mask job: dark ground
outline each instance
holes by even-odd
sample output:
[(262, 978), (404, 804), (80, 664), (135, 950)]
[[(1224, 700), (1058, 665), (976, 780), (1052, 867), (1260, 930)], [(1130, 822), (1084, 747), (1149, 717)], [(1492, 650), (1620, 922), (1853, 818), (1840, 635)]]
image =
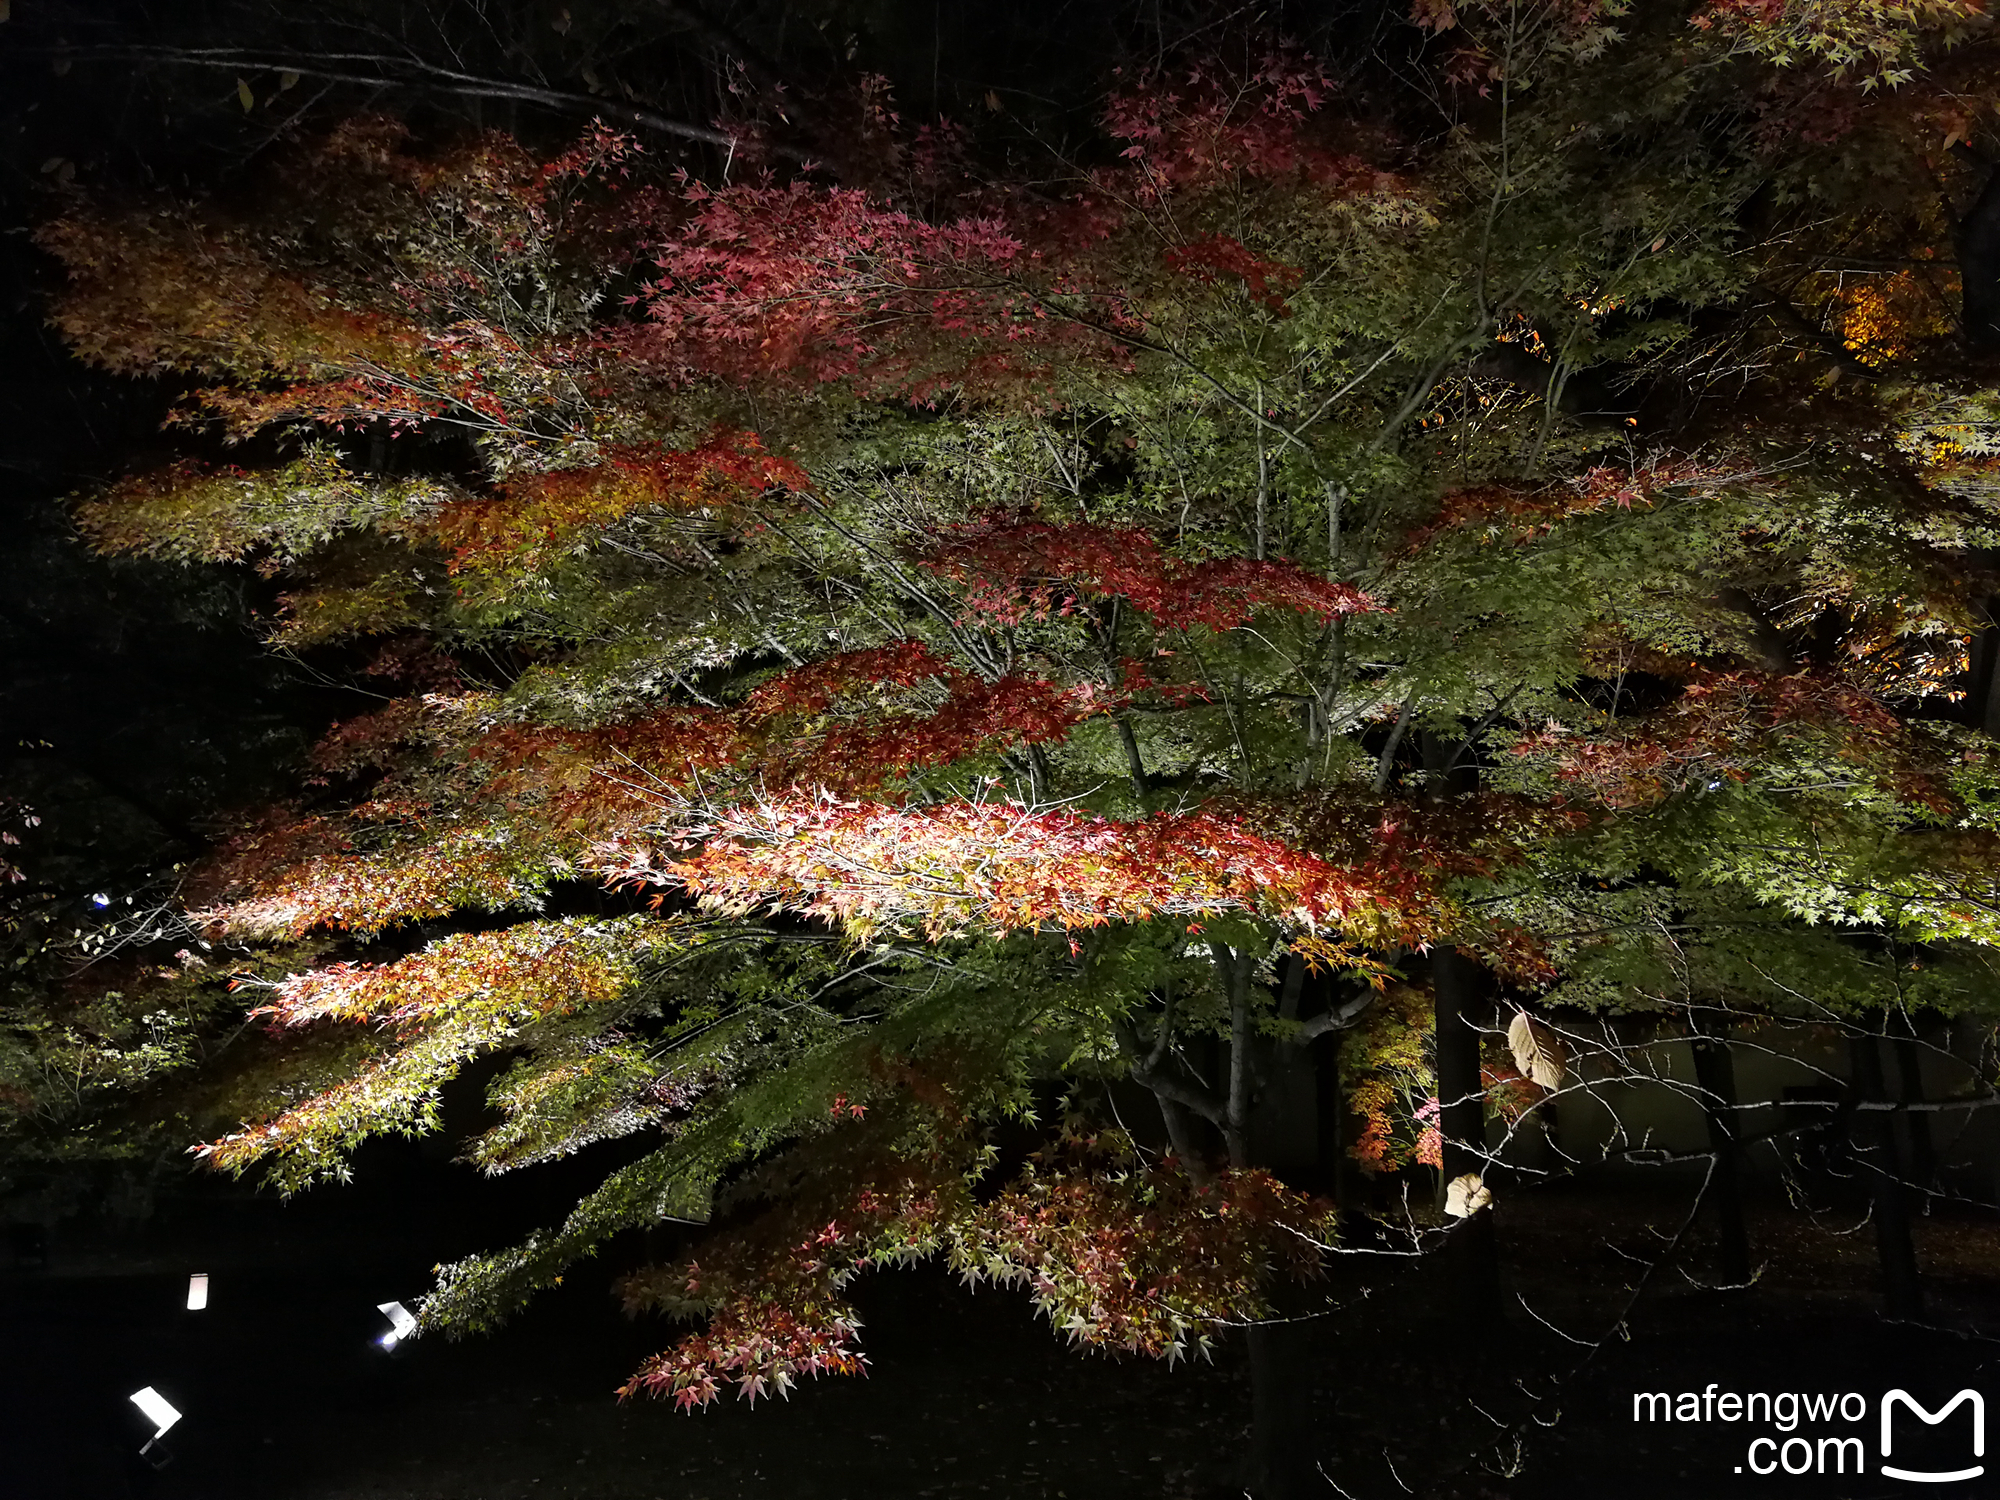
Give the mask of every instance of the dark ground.
[[(0, 1276), (0, 1497), (40, 1500), (196, 1500), (741, 1500), (973, 1495), (1203, 1500), (1240, 1493), (1248, 1392), (1229, 1340), (1215, 1365), (1176, 1370), (1073, 1354), (1009, 1292), (962, 1293), (936, 1270), (883, 1275), (860, 1286), (873, 1376), (825, 1382), (755, 1411), (733, 1402), (692, 1417), (650, 1401), (618, 1406), (612, 1390), (672, 1329), (620, 1317), (605, 1285), (614, 1265), (588, 1265), (514, 1324), (488, 1338), (453, 1344), (430, 1338), (385, 1355), (375, 1303), (422, 1293), (429, 1264), (514, 1232), (541, 1205), (517, 1197), (503, 1223), (466, 1170), (423, 1163), (412, 1147), (409, 1168), (289, 1204), (209, 1193), (169, 1202), (138, 1232), (111, 1239), (80, 1220), (58, 1227), (46, 1268), (17, 1263)], [(1888, 1326), (1875, 1313), (1871, 1232), (1852, 1216), (1820, 1221), (1770, 1205), (1752, 1219), (1765, 1280), (1748, 1294), (1704, 1290), (1700, 1245), (1654, 1278), (1627, 1328), (1588, 1359), (1520, 1306), (1474, 1328), (1437, 1320), (1435, 1270), (1374, 1257), (1342, 1256), (1327, 1292), (1337, 1311), (1311, 1327), (1312, 1410), (1331, 1500), (1424, 1497), (1719, 1497), (1772, 1493), (1846, 1500), (1902, 1493), (1996, 1495), (1995, 1482), (1917, 1488), (1877, 1476), (1872, 1423), (1838, 1429), (1865, 1437), (1871, 1471), (1865, 1479), (1735, 1475), (1748, 1436), (1740, 1427), (1633, 1424), (1634, 1390), (1861, 1392), (1869, 1401), (1900, 1385), (1931, 1406), (1966, 1384), (2000, 1396), (2000, 1238), (1988, 1218), (1937, 1213), (1919, 1225), (1934, 1327)], [(1610, 1326), (1623, 1288), (1684, 1214), (1687, 1198), (1657, 1182), (1522, 1197), (1504, 1224), (1511, 1291), (1568, 1333), (1595, 1338)], [(147, 1431), (126, 1394), (151, 1383), (187, 1414), (169, 1438), (174, 1462), (156, 1474), (133, 1458)], [(209, 1310), (184, 1312), (185, 1277), (200, 1269), (214, 1277)]]

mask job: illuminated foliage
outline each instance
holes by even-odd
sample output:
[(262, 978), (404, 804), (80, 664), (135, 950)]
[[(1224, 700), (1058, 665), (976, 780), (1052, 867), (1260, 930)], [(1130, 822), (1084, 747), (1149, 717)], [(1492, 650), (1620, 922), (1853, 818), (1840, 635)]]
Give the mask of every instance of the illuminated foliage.
[[(1712, 987), (1781, 1012), (1796, 993), (1717, 956), (1747, 931), (1776, 954), (1838, 951), (1837, 933), (1965, 951), (1997, 942), (1990, 743), (1919, 717), (1954, 694), (2000, 520), (2000, 407), (1931, 364), (1946, 333), (1914, 271), (1872, 304), (1821, 285), (1857, 236), (1885, 236), (1854, 142), (1919, 152), (1930, 107), (1884, 88), (1960, 33), (1967, 7), (1712, 4), (1661, 15), (1580, 3), (1418, 5), (1458, 129), (1408, 141), (1319, 62), (1280, 46), (1180, 60), (1116, 79), (1091, 152), (1003, 170), (925, 137), (919, 187), (841, 185), (816, 169), (712, 183), (662, 172), (602, 129), (550, 161), (494, 135), (434, 147), (383, 121), (353, 121), (281, 168), (254, 207), (80, 207), (41, 234), (70, 275), (55, 318), (84, 358), (203, 383), (180, 420), (294, 455), (237, 470), (184, 462), (81, 499), (84, 531), (105, 552), (255, 565), (283, 583), (286, 645), (359, 640), (408, 668), (407, 695), (331, 729), (314, 754), (308, 804), (257, 814), (199, 871), (190, 905), (218, 939), (324, 945), (259, 1014), (282, 1035), (357, 1038), (339, 1070), (203, 1148), (212, 1165), (310, 1182), (372, 1132), (434, 1129), (438, 1089), (476, 1055), (510, 1054), (488, 1093), (502, 1121), (465, 1148), (489, 1172), (642, 1137), (562, 1225), (445, 1270), (423, 1316), (439, 1329), (487, 1328), (624, 1230), (676, 1216), (718, 1226), (685, 1261), (632, 1274), (626, 1302), (704, 1321), (626, 1386), (698, 1408), (729, 1387), (752, 1399), (865, 1363), (845, 1286), (863, 1269), (923, 1255), (1020, 1288), (1078, 1342), (1172, 1358), (1270, 1306), (1279, 1277), (1309, 1277), (1335, 1226), (1252, 1158), (1250, 1068), (1205, 1082), (1189, 1044), (1298, 1069), (1312, 1035), (1338, 1029), (1358, 1160), (1382, 1173), (1443, 1161), (1429, 956), (1446, 943), (1551, 1004), (1662, 1005), (1660, 943), (1701, 951)], [(1041, 1122), (1048, 1089), (1148, 1088), (1167, 1141)], [(1851, 129), (1778, 129), (1767, 106), (1794, 86), (1853, 92)], [(1009, 1181), (988, 1181), (996, 1121), (1038, 1129), (1046, 1149)], [(1495, 1107), (1529, 1108), (1534, 1085), (1494, 1064)]]
[(1961, 39), (1989, 15), (1985, 0), (1708, 0), (1692, 17), (1693, 26), (1719, 31), (1783, 66), (1805, 57), (1830, 63), (1838, 75), (1858, 72), (1869, 87), (1908, 81), (1925, 45)]
[(1351, 1156), (1366, 1170), (1378, 1172), (1416, 1163), (1436, 1167), (1441, 1165), (1441, 1140), (1434, 1056), (1433, 1007), (1427, 995), (1400, 985), (1389, 991), (1364, 1020), (1343, 1050), (1342, 1068), (1349, 1104), (1363, 1125), (1350, 1147)]

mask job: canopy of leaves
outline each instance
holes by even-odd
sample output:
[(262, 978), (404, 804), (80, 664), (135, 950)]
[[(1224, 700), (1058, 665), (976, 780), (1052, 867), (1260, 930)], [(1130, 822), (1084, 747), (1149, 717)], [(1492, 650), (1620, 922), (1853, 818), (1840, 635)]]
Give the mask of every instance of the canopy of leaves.
[[(338, 942), (340, 962), (279, 980), (265, 1019), (284, 1031), (374, 1027), (371, 1055), (341, 1079), (205, 1148), (212, 1163), (310, 1182), (371, 1131), (430, 1127), (440, 1085), (479, 1053), (515, 1054), (489, 1095), (505, 1120), (467, 1152), (494, 1172), (646, 1131), (654, 1140), (550, 1231), (445, 1271), (427, 1320), (484, 1327), (624, 1227), (716, 1216), (714, 1251), (628, 1282), (629, 1301), (710, 1320), (631, 1385), (701, 1405), (729, 1382), (752, 1397), (861, 1360), (841, 1286), (864, 1265), (941, 1252), (967, 1273), (1022, 1284), (1077, 1339), (1161, 1355), (1198, 1347), (1208, 1322), (1252, 1311), (1326, 1218), (1248, 1159), (1246, 1081), (1204, 1084), (1182, 1044), (1227, 1035), (1235, 1058), (1363, 1018), (1349, 1061), (1371, 1166), (1437, 1155), (1416, 957), (1446, 941), (1552, 1001), (1635, 1007), (1703, 996), (1796, 1014), (1807, 969), (1849, 976), (1810, 1006), (1881, 1005), (1902, 944), (1937, 948), (1943, 972), (1999, 939), (1988, 738), (1948, 726), (2000, 522), (1988, 470), (1992, 403), (1930, 280), (1954, 252), (1934, 204), (1895, 222), (1879, 184), (1946, 164), (1920, 61), (1990, 92), (1993, 57), (1968, 5), (1418, 6), (1433, 43), (1413, 73), (1252, 40), (1115, 78), (1088, 148), (994, 167), (968, 132), (906, 132), (884, 108), (879, 182), (669, 177), (602, 125), (550, 160), (493, 133), (435, 146), (382, 119), (353, 120), (295, 154), (250, 206), (91, 202), (41, 232), (68, 275), (54, 318), (78, 352), (116, 372), (186, 378), (183, 426), (290, 459), (144, 472), (81, 502), (85, 531), (109, 552), (254, 562), (288, 589), (273, 635), (293, 647), (364, 640), (433, 664), (422, 688), (326, 738), (309, 803), (250, 826), (209, 863), (197, 921), (240, 940)], [(1156, 1092), (1176, 1144), (1165, 1161), (1084, 1128), (997, 1189), (986, 1129), (1045, 1111), (1048, 1086), (1127, 1077)], [(1865, 303), (1840, 278), (1854, 244), (1895, 244), (1911, 280)]]

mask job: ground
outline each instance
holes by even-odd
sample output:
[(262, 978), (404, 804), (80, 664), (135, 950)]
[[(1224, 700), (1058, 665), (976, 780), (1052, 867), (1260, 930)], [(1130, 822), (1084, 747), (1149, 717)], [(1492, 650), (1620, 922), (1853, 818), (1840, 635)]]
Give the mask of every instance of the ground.
[[(606, 1291), (611, 1265), (588, 1267), (498, 1335), (454, 1344), (430, 1337), (385, 1354), (376, 1303), (421, 1292), (429, 1265), (534, 1219), (549, 1203), (517, 1195), (496, 1214), (468, 1173), (412, 1159), (412, 1171), (281, 1205), (242, 1194), (169, 1196), (143, 1228), (112, 1237), (80, 1219), (58, 1227), (46, 1267), (19, 1263), (0, 1275), (1, 1496), (55, 1500), (738, 1500), (999, 1495), (1084, 1500), (1202, 1500), (1240, 1493), (1249, 1393), (1229, 1340), (1216, 1364), (1179, 1370), (1070, 1352), (1010, 1291), (965, 1293), (932, 1269), (882, 1275), (860, 1287), (872, 1376), (807, 1386), (788, 1401), (685, 1416), (658, 1402), (616, 1403), (612, 1390), (670, 1328), (622, 1318)], [(1634, 1423), (1634, 1391), (1863, 1392), (1903, 1386), (1931, 1406), (1964, 1384), (2000, 1395), (2000, 1237), (1989, 1213), (1940, 1206), (1919, 1225), (1930, 1299), (1929, 1327), (1886, 1325), (1875, 1310), (1872, 1232), (1859, 1212), (1811, 1217), (1772, 1198), (1751, 1214), (1763, 1279), (1748, 1293), (1709, 1290), (1700, 1241), (1653, 1279), (1624, 1328), (1594, 1353), (1581, 1343), (1610, 1330), (1627, 1287), (1684, 1215), (1690, 1183), (1650, 1178), (1502, 1199), (1509, 1305), (1475, 1328), (1442, 1323), (1434, 1269), (1387, 1256), (1343, 1255), (1324, 1289), (1332, 1311), (1306, 1325), (1300, 1345), (1329, 1500), (1443, 1500), (1787, 1494), (1853, 1500), (1912, 1491), (1877, 1474), (1872, 1424), (1840, 1429), (1868, 1437), (1865, 1478), (1737, 1474), (1749, 1432), (1715, 1423)], [(187, 1414), (169, 1438), (174, 1462), (155, 1473), (132, 1456), (147, 1433), (126, 1394), (150, 1383)], [(187, 1272), (212, 1275), (209, 1310), (183, 1310)]]

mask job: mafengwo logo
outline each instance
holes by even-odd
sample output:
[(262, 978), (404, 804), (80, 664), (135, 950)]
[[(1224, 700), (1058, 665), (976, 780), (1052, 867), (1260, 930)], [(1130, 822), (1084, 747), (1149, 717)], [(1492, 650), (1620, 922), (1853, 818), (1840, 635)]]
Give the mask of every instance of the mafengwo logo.
[(1983, 1459), (1985, 1444), (1985, 1414), (1982, 1394), (1964, 1388), (1934, 1413), (1923, 1408), (1905, 1391), (1898, 1389), (1885, 1394), (1881, 1401), (1880, 1473), (1887, 1477), (1917, 1482), (1941, 1482), (1972, 1479), (1984, 1475), (1983, 1464), (1976, 1462), (1949, 1472), (1907, 1470), (1890, 1464), (1894, 1436), (1893, 1423), (1899, 1407), (1932, 1427), (1941, 1424), (1962, 1405), (1970, 1407), (1971, 1427), (1970, 1455), (1974, 1460)]
[(1732, 1425), (1743, 1438), (1732, 1471), (1745, 1476), (1861, 1475), (1872, 1471), (1884, 1478), (1919, 1484), (1962, 1482), (1985, 1475), (1986, 1410), (1981, 1392), (1963, 1388), (1931, 1408), (1902, 1388), (1890, 1390), (1872, 1401), (1860, 1393), (1724, 1392), (1713, 1382), (1700, 1392), (1633, 1394), (1633, 1421)]

